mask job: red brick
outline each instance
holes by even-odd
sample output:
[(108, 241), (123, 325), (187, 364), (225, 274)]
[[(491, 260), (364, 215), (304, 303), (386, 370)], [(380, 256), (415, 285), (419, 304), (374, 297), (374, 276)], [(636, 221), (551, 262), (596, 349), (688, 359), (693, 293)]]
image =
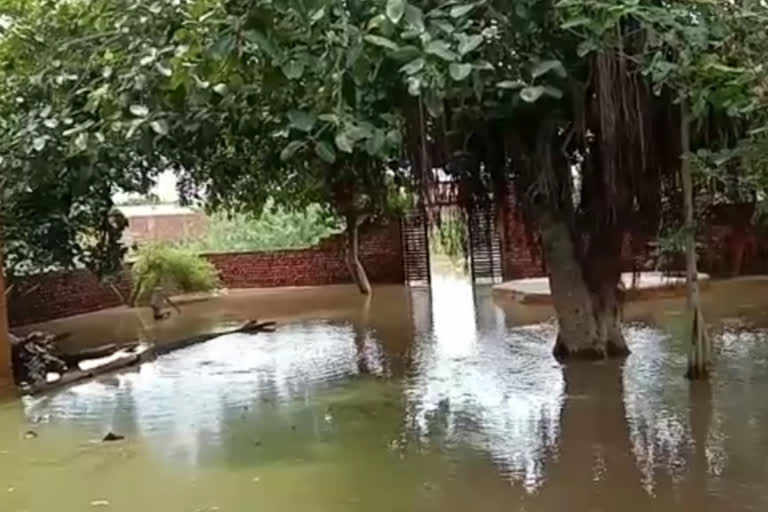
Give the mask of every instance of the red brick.
[[(343, 235), (336, 235), (320, 242), (317, 246), (307, 249), (266, 252), (228, 253), (207, 254), (203, 256), (213, 263), (219, 271), (223, 287), (232, 288), (298, 286), (312, 286), (350, 283), (351, 279), (344, 260), (345, 242)], [(127, 299), (131, 289), (130, 276), (127, 270), (115, 283), (115, 289), (102, 283), (92, 274), (84, 269), (49, 273), (16, 279), (10, 293), (8, 303), (9, 322), (13, 326), (35, 323), (122, 305), (121, 295)], [(360, 257), (372, 283), (404, 283), (404, 277), (400, 225), (394, 221), (384, 225), (364, 226), (360, 234)]]

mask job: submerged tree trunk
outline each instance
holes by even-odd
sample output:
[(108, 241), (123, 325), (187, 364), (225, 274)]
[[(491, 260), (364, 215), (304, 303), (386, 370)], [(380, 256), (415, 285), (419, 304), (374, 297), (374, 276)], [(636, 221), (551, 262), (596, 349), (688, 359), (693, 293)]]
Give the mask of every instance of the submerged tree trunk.
[(566, 222), (556, 219), (551, 213), (543, 212), (537, 216), (545, 258), (549, 272), (550, 289), (558, 320), (558, 334), (554, 351), (555, 357), (560, 360), (572, 358), (589, 359), (624, 356), (629, 352), (621, 331), (620, 302), (618, 284), (619, 276), (608, 273), (599, 280), (587, 279), (571, 232)]
[(359, 226), (362, 219), (356, 215), (347, 215), (347, 244), (346, 259), (348, 268), (354, 281), (363, 295), (372, 295), (372, 289), (368, 278), (365, 269), (359, 259)]
[(12, 382), (11, 353), (10, 344), (10, 340), (7, 317), (7, 308), (5, 292), (3, 249), (3, 237), (1, 219), (0, 220), (0, 389), (4, 388)]
[(707, 379), (709, 371), (709, 341), (700, 305), (700, 296), (699, 292), (695, 242), (694, 197), (692, 177), (688, 155), (690, 150), (690, 120), (684, 101), (681, 105), (681, 135), (682, 157), (680, 169), (684, 200), (684, 225), (686, 245), (687, 316), (686, 323), (691, 326), (690, 343), (688, 357), (688, 368), (686, 376), (690, 379)]

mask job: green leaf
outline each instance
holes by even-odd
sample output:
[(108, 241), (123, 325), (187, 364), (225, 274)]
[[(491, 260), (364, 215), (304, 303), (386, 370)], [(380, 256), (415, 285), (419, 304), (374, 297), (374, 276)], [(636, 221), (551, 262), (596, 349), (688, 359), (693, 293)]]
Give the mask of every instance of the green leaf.
[(221, 58), (225, 57), (233, 51), (235, 41), (234, 38), (231, 34), (224, 33), (216, 42), (211, 49), (212, 53), (217, 56)]
[(525, 83), (519, 80), (504, 80), (506, 81), (501, 81), (496, 84), (496, 87), (503, 89), (518, 89), (524, 87)]
[(462, 5), (455, 6), (450, 9), (450, 16), (453, 18), (459, 18), (465, 15), (471, 11), (477, 4), (466, 4)]
[(551, 97), (555, 98), (556, 99), (561, 99), (563, 96), (563, 91), (558, 88), (551, 86), (544, 86), (544, 93)]
[(408, 91), (411, 96), (419, 96), (420, 94), (422, 82), (420, 77), (414, 76), (410, 76), (407, 80)]
[(159, 135), (167, 135), (169, 130), (168, 124), (165, 120), (159, 119), (161, 120), (155, 120), (150, 123), (150, 127), (154, 130), (153, 131)]
[(423, 32), (425, 29), (423, 18), (423, 14), (422, 10), (410, 4), (407, 4), (405, 10), (405, 20), (407, 25), (411, 30), (419, 32)]
[(388, 131), (385, 137), (387, 143), (393, 146), (398, 146), (402, 144), (402, 134), (400, 130), (394, 129), (389, 131)]
[(468, 36), (462, 33), (463, 34), (457, 34), (456, 36), (458, 40), (458, 50), (459, 54), (463, 56), (469, 53), (477, 48), (482, 44), (483, 40), (483, 35), (474, 35)]
[(392, 54), (391, 53), (392, 58), (401, 62), (408, 62), (422, 56), (422, 52), (420, 48), (410, 45), (402, 46)]
[(442, 31), (448, 34), (454, 33), (455, 29), (454, 25), (450, 22), (446, 20), (434, 20), (433, 22), (436, 27)]
[(346, 153), (353, 153), (353, 144), (348, 137), (347, 133), (344, 131), (339, 131), (336, 135), (334, 140), (336, 145), (338, 149)]
[(538, 62), (533, 68), (531, 72), (533, 77), (537, 78), (551, 71), (555, 72), (559, 77), (564, 78), (568, 75), (561, 61), (555, 59), (553, 60), (547, 60)]
[(213, 91), (218, 94), (222, 96), (226, 95), (228, 91), (228, 88), (226, 84), (222, 83), (219, 83), (213, 87)]
[(405, 13), (405, 7), (406, 5), (405, 0), (387, 0), (386, 9), (386, 14), (392, 23), (397, 24), (402, 18)]
[(457, 60), (457, 55), (450, 49), (450, 45), (446, 41), (438, 39), (430, 42), (426, 45), (424, 49), (426, 53), (437, 56), (443, 60), (451, 62)]
[(477, 70), (486, 71), (492, 71), (495, 69), (493, 65), (489, 62), (484, 60), (481, 60), (473, 63), (473, 68)]
[(468, 77), (472, 70), (472, 65), (467, 63), (451, 63), (449, 67), (449, 73), (451, 77), (456, 81), (462, 81)]
[(345, 129), (345, 133), (348, 139), (353, 143), (358, 141), (358, 140), (370, 138), (373, 132), (373, 127), (368, 123), (362, 123), (360, 124), (353, 124), (347, 125)]
[(246, 30), (243, 34), (248, 41), (254, 44), (260, 49), (266, 53), (270, 58), (277, 58), (277, 52), (274, 46), (261, 31), (255, 30)]
[(316, 121), (315, 116), (307, 112), (293, 110), (287, 114), (291, 127), (304, 132), (310, 132), (313, 128)]
[(135, 133), (143, 123), (143, 119), (134, 119), (130, 124), (125, 136), (126, 139), (130, 139)]
[(313, 24), (321, 20), (325, 15), (325, 7), (321, 7), (311, 14), (310, 18), (310, 22)]
[(47, 140), (47, 138), (43, 136), (38, 137), (34, 138), (33, 143), (33, 147), (36, 151), (40, 152), (41, 151), (45, 148)]
[(577, 47), (577, 55), (580, 57), (584, 57), (590, 53), (598, 48), (596, 43), (592, 40), (588, 39), (581, 42)]
[(425, 59), (420, 57), (409, 62), (401, 67), (400, 71), (410, 75), (417, 73), (423, 69), (425, 65)]
[(593, 21), (587, 17), (578, 17), (569, 20), (565, 22), (560, 27), (565, 30), (585, 25)]
[(398, 50), (398, 45), (390, 39), (381, 36), (369, 34), (364, 37), (365, 41), (371, 44), (394, 51)]
[(88, 133), (82, 131), (75, 139), (74, 144), (77, 150), (81, 151), (81, 152), (86, 150), (88, 145)]
[(387, 18), (384, 14), (379, 14), (370, 19), (367, 25), (367, 30), (373, 30), (382, 26), (386, 24)]
[(339, 123), (339, 119), (337, 115), (332, 113), (325, 113), (327, 114), (322, 114), (318, 116), (318, 120), (331, 123), (333, 124), (337, 124)]
[(425, 94), (424, 99), (424, 103), (429, 113), (433, 118), (437, 118), (441, 116), (443, 112), (443, 101), (435, 92), (430, 90)]
[(440, 8), (436, 8), (431, 10), (427, 13), (427, 17), (430, 18), (436, 18), (447, 17), (448, 13), (444, 10)]
[(155, 64), (155, 69), (163, 76), (167, 78), (172, 76), (173, 73), (171, 69), (158, 62), (158, 63)]
[(281, 152), (280, 154), (280, 158), (282, 161), (286, 161), (293, 157), (295, 154), (304, 144), (302, 141), (298, 141), (294, 140), (294, 141), (289, 142)]
[(288, 62), (282, 66), (283, 73), (288, 79), (292, 80), (299, 79), (303, 74), (305, 65), (303, 61), (294, 59), (293, 59)]
[(746, 68), (741, 67), (737, 67), (739, 68), (728, 66), (724, 64), (715, 62), (716, 63), (710, 63), (705, 66), (705, 69), (714, 69), (721, 72), (728, 73), (735, 73), (737, 74), (746, 72)]
[(131, 114), (137, 117), (145, 117), (149, 114), (149, 110), (146, 106), (137, 104), (133, 104), (128, 108)]
[(545, 92), (545, 88), (541, 86), (530, 86), (524, 88), (519, 92), (520, 96), (525, 102), (532, 103), (536, 102)]
[(320, 141), (315, 144), (314, 149), (317, 156), (327, 163), (331, 164), (336, 161), (336, 153), (332, 146), (326, 141)]
[(371, 137), (367, 139), (365, 147), (367, 153), (372, 156), (379, 156), (380, 153), (386, 141), (384, 132), (380, 130), (376, 130)]

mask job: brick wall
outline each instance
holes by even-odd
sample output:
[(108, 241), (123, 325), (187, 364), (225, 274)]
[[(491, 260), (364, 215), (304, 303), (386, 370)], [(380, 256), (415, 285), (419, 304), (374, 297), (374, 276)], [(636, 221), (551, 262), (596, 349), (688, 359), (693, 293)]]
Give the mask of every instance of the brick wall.
[[(230, 288), (296, 286), (308, 286), (350, 283), (350, 276), (344, 261), (344, 237), (338, 234), (323, 241), (315, 247), (306, 249), (265, 252), (204, 254), (218, 268), (223, 286)], [(128, 272), (114, 284), (119, 293), (110, 286), (102, 284), (94, 275), (84, 269), (49, 273), (16, 279), (8, 297), (9, 322), (11, 326), (25, 325), (122, 305), (121, 296), (129, 297), (131, 284)], [(399, 222), (391, 222), (385, 225), (361, 227), (360, 238), (361, 259), (372, 283), (403, 283), (404, 276)]]
[[(234, 288), (294, 286), (309, 286), (350, 283), (350, 276), (344, 258), (344, 235), (335, 235), (323, 241), (317, 246), (308, 249), (242, 253), (221, 253), (204, 255), (219, 269), (221, 281), (225, 287)], [(404, 275), (399, 222), (392, 222), (385, 226), (361, 227), (360, 240), (360, 257), (371, 281), (375, 283), (404, 283)]]
[(510, 280), (546, 276), (546, 271), (538, 241), (535, 239), (536, 233), (526, 227), (522, 212), (513, 195), (509, 194), (500, 219), (502, 228), (500, 231), (502, 243), (503, 273), (504, 280)]
[(104, 284), (91, 272), (83, 270), (61, 271), (25, 277), (15, 280), (9, 293), (7, 302), (9, 322), (11, 326), (25, 325), (117, 306), (122, 304), (121, 294), (126, 297), (130, 292), (130, 280), (127, 274), (115, 282), (115, 288)]
[[(768, 232), (751, 225), (751, 212), (746, 210), (749, 205), (719, 205), (712, 208), (707, 217), (707, 225), (698, 241), (699, 247), (699, 270), (717, 277), (768, 273)], [(546, 276), (546, 269), (535, 232), (527, 230), (522, 213), (513, 196), (509, 196), (499, 220), (502, 242), (504, 280)], [(623, 267), (625, 271), (642, 270), (657, 270), (658, 253), (649, 237), (627, 234), (622, 250)], [(685, 268), (682, 256), (676, 260), (665, 263), (675, 268)]]

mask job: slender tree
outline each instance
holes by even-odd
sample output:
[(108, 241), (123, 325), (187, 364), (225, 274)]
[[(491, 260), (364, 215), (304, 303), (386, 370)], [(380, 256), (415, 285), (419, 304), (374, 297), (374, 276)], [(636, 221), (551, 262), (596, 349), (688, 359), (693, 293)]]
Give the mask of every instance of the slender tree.
[(11, 353), (7, 316), (6, 293), (4, 273), (2, 265), (3, 258), (2, 255), (2, 229), (0, 226), (0, 390), (12, 382)]

